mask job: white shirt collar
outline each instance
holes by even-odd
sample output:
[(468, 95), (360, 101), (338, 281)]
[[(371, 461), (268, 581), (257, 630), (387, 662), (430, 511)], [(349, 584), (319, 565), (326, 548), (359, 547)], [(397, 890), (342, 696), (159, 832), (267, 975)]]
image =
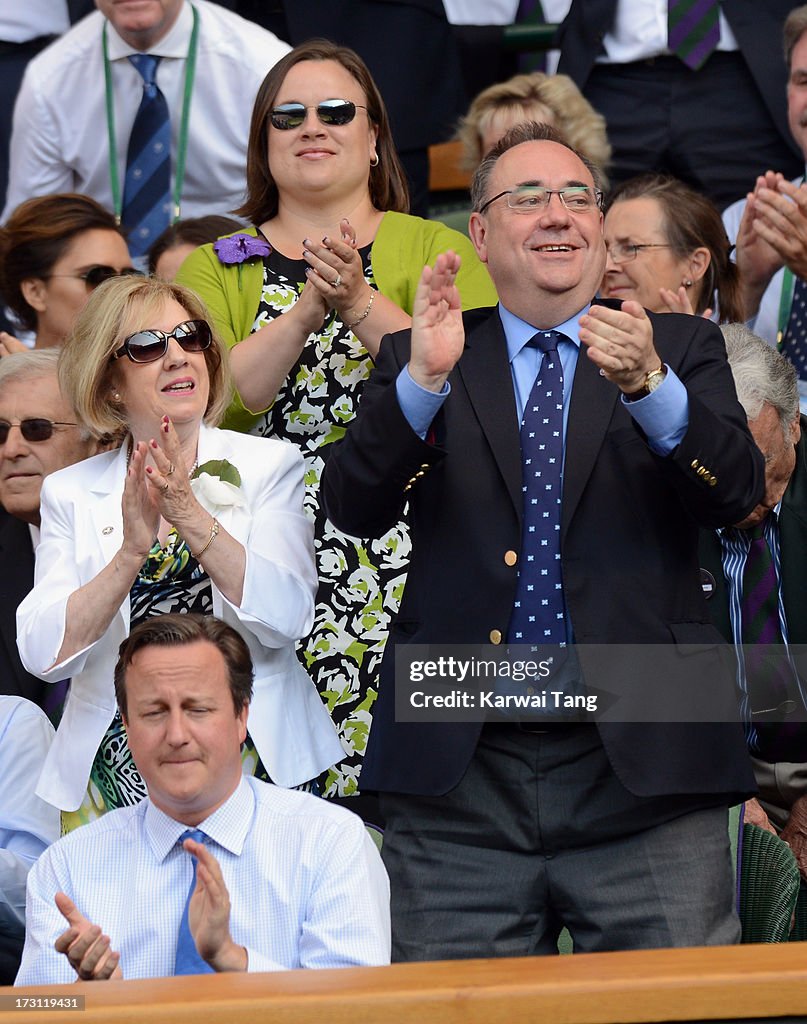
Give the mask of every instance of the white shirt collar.
[[(235, 855), (240, 855), (252, 824), (255, 811), (255, 798), (251, 789), (242, 777), (236, 790), (218, 809), (196, 827), (203, 832), (215, 843)], [(162, 862), (176, 845), (179, 838), (190, 826), (171, 818), (149, 800), (146, 806), (144, 824), (145, 834), (158, 862)]]

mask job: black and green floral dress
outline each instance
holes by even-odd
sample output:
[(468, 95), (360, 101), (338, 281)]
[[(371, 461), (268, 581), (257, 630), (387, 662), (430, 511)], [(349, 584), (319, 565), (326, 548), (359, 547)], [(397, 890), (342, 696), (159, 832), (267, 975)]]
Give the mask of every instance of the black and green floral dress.
[[(355, 793), (368, 735), (381, 658), (391, 619), (398, 610), (410, 552), (409, 532), (402, 523), (381, 538), (364, 544), (341, 533), (326, 519), (319, 502), (320, 479), (332, 444), (341, 438), (355, 416), (363, 385), (372, 370), (372, 361), (364, 346), (333, 312), (319, 334), (310, 336), (301, 356), (287, 376), (270, 410), (262, 416), (251, 432), (292, 441), (300, 448), (305, 460), (305, 507), (314, 524), (319, 585), (312, 633), (298, 645), (298, 653), (328, 707), (348, 757), (328, 772), (321, 785), (325, 796), (347, 796)], [(263, 290), (253, 332), (286, 311), (298, 300), (305, 280), (305, 260), (293, 261), (274, 250), (265, 258)], [(360, 250), (367, 282), (374, 286), (369, 246)]]

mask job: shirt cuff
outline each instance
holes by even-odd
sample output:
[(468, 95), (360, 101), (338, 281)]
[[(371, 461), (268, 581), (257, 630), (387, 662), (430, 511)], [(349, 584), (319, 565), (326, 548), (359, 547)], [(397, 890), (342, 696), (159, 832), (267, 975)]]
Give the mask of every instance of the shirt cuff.
[(666, 375), (659, 387), (643, 398), (628, 402), (623, 394), (622, 401), (638, 425), (645, 433), (649, 447), (657, 454), (664, 456), (669, 455), (682, 441), (688, 428), (688, 396), (686, 388), (674, 372), (665, 363)]
[(414, 431), (421, 439), (425, 439), (429, 427), (450, 392), (450, 386), (447, 380), (439, 393), (427, 390), (414, 381), (406, 364), (396, 379), (396, 391), (399, 405), (407, 421)]
[(289, 970), (288, 966), (279, 963), (257, 951), (252, 946), (245, 946), (248, 958), (247, 973), (267, 972), (282, 971)]

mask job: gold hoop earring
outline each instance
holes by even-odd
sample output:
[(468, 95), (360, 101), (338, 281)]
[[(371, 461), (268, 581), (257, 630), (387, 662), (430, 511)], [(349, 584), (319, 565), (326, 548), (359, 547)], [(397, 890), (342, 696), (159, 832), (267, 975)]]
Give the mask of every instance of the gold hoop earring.
[(370, 161), (370, 166), (374, 168), (378, 166), (380, 161), (377, 152)]

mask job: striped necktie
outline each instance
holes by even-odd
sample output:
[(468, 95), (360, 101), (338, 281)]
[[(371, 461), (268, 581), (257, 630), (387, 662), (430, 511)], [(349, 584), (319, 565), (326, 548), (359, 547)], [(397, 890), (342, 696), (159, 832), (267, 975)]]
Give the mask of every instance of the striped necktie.
[(678, 57), (694, 71), (702, 67), (715, 50), (720, 39), (719, 16), (719, 0), (668, 0), (668, 46), (671, 52)]
[[(195, 857), (191, 857), (193, 866), (192, 877), (180, 924), (176, 950), (174, 975), (191, 975), (207, 973), (214, 973), (213, 969), (199, 954), (189, 926), (189, 909), (191, 898), (195, 888), (197, 871), (197, 862)], [(188, 829), (179, 838), (177, 842), (180, 848), (186, 839), (191, 839), (199, 843), (204, 843), (208, 837), (198, 829)]]
[(132, 257), (143, 256), (156, 238), (171, 223), (171, 130), (168, 106), (165, 97), (156, 83), (156, 69), (161, 58), (148, 54), (134, 54), (128, 58), (143, 78), (144, 86), (141, 102), (135, 118), (128, 146), (121, 222), (129, 230), (128, 242)]
[(790, 315), (785, 333), (782, 342), (782, 352), (794, 366), (800, 379), (807, 379), (807, 282), (801, 277), (795, 278)]
[(557, 644), (566, 642), (565, 606), (562, 583), (560, 543), (561, 511), (561, 476), (563, 453), (563, 384), (562, 367), (557, 348), (561, 335), (554, 331), (536, 333), (529, 343), (543, 352), (540, 368), (525, 407), (521, 426), (522, 484), (523, 500), (522, 545), (515, 601), (508, 632), (508, 643), (530, 643)]
[(802, 722), (804, 717), (798, 686), (784, 644), (779, 615), (779, 585), (773, 558), (765, 533), (764, 522), (747, 530), (750, 542), (742, 580), (742, 636), (746, 683), (752, 717), (751, 722), (757, 734), (756, 750), (764, 759), (774, 761), (782, 759), (781, 752), (789, 745), (793, 726), (787, 720), (795, 715)]

